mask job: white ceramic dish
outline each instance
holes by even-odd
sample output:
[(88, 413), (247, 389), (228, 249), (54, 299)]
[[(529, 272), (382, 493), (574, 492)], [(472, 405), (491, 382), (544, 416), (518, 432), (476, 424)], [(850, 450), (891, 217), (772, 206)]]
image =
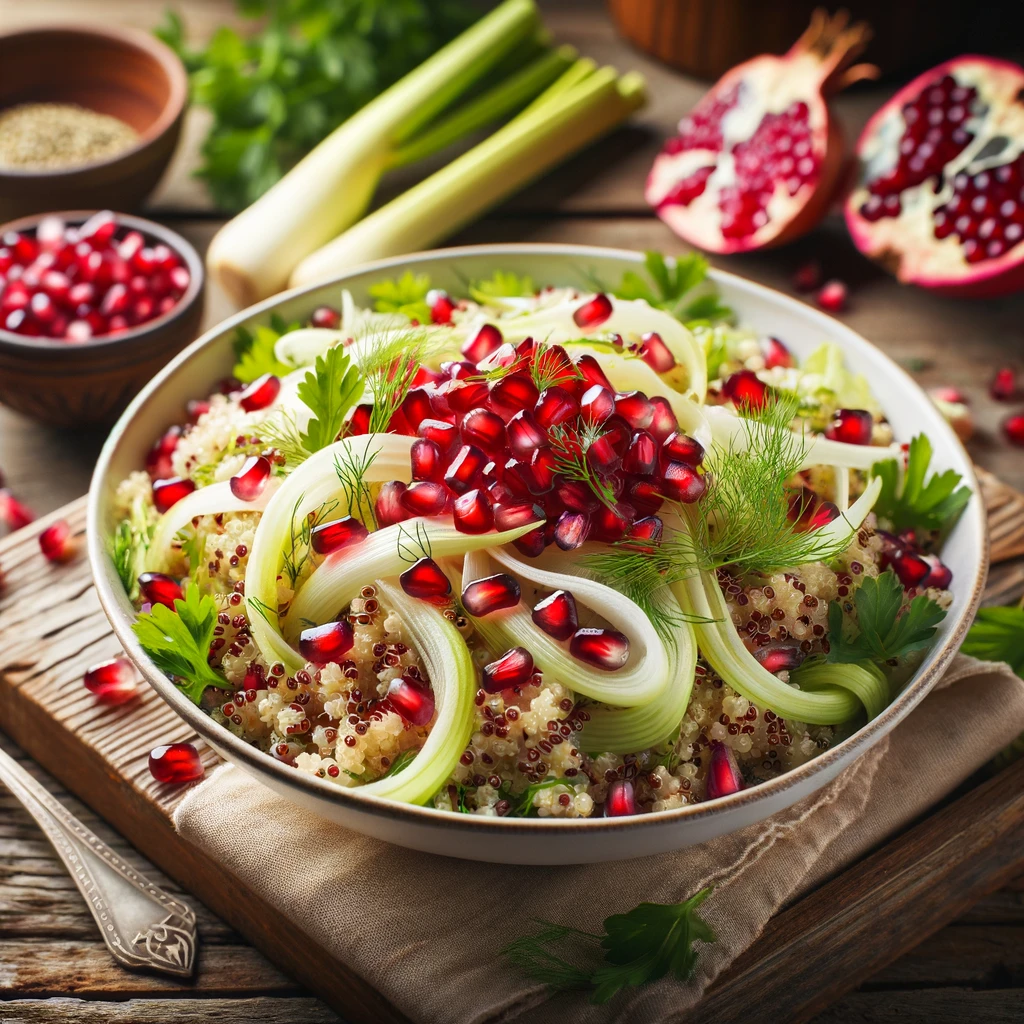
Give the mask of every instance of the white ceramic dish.
[[(89, 553), (100, 600), (125, 651), (163, 698), (218, 752), (290, 801), (357, 831), (415, 849), (467, 859), (513, 863), (584, 863), (649, 855), (698, 843), (765, 819), (819, 789), (895, 727), (928, 692), (959, 647), (980, 599), (987, 569), (987, 546), (982, 503), (976, 494), (944, 548), (943, 559), (954, 572), (952, 608), (940, 626), (936, 642), (903, 692), (881, 716), (819, 757), (770, 782), (721, 799), (660, 813), (631, 817), (568, 820), (487, 818), (389, 802), (300, 773), (239, 740), (188, 701), (150, 661), (130, 630), (134, 614), (107, 552), (112, 529), (111, 500), (117, 484), (129, 472), (140, 467), (152, 442), (169, 424), (180, 421), (186, 399), (206, 395), (215, 381), (229, 374), (233, 361), (231, 340), (238, 325), (262, 323), (276, 310), (287, 320), (302, 317), (321, 302), (337, 303), (342, 282), (364, 303), (368, 284), (411, 268), (430, 274), (434, 286), (458, 292), (468, 278), (488, 277), (497, 267), (531, 275), (538, 282), (588, 287), (589, 273), (611, 282), (643, 262), (640, 253), (589, 247), (524, 244), (463, 247), (372, 263), (329, 284), (292, 291), (254, 306), (226, 320), (183, 351), (136, 398), (115, 427), (100, 456), (90, 490), (88, 536)], [(977, 491), (971, 464), (958, 440), (920, 388), (890, 359), (850, 329), (818, 311), (764, 287), (725, 273), (711, 272), (723, 298), (747, 325), (780, 338), (802, 357), (825, 339), (838, 343), (854, 366), (867, 376), (899, 439), (906, 440), (922, 430), (934, 442), (936, 469), (954, 468)]]

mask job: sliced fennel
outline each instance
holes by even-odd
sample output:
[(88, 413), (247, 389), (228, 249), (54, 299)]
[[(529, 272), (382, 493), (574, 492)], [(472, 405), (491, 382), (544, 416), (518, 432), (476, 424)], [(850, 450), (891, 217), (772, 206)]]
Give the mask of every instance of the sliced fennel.
[(375, 584), (380, 595), (401, 618), (405, 629), (423, 662), (434, 693), (436, 716), (424, 746), (405, 767), (394, 774), (360, 787), (360, 793), (416, 804), (425, 803), (444, 783), (454, 769), (471, 736), (477, 679), (469, 649), (455, 626), (433, 605), (410, 597), (384, 580), (377, 580)]
[(882, 670), (872, 663), (867, 661), (859, 663), (841, 664), (805, 663), (791, 675), (793, 682), (805, 689), (816, 690), (822, 687), (841, 687), (854, 694), (863, 705), (869, 721), (879, 715), (888, 705), (891, 699), (889, 684)]
[(265, 510), (281, 485), (281, 478), (271, 477), (262, 493), (253, 501), (245, 501), (234, 496), (228, 480), (199, 488), (177, 502), (157, 521), (145, 558), (144, 565), (146, 571), (164, 572), (168, 566), (172, 544), (177, 534), (197, 517), (211, 514)]
[(340, 460), (352, 459), (362, 467), (361, 477), (364, 483), (407, 479), (409, 472), (409, 451), (415, 438), (392, 434), (369, 434), (341, 440), (319, 451), (296, 468), (267, 504), (256, 531), (246, 570), (245, 591), (253, 640), (268, 662), (280, 661), (292, 668), (302, 668), (302, 661), (281, 636), (278, 626), (278, 581), (284, 560), (284, 550), (295, 526), (339, 493), (345, 498), (338, 511), (339, 517), (348, 513), (348, 503), (357, 502), (358, 496), (351, 493), (336, 468)]
[(356, 546), (328, 555), (310, 575), (295, 597), (282, 623), (285, 637), (295, 639), (303, 628), (332, 620), (359, 592), (368, 579), (397, 576), (421, 556), (429, 555), (437, 559), (462, 554), (470, 550), (510, 543), (538, 526), (536, 522), (500, 533), (468, 534), (458, 531), (450, 518), (414, 518), (373, 533)]

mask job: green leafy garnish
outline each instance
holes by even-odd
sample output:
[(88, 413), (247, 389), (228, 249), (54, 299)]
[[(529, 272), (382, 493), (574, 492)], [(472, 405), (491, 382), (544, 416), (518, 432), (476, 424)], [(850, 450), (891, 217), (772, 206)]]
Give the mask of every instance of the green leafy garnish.
[(851, 639), (843, 636), (843, 610), (840, 602), (832, 602), (829, 609), (830, 650), (826, 660), (830, 663), (848, 663), (870, 660), (882, 662), (903, 657), (928, 647), (939, 623), (947, 614), (935, 601), (921, 594), (912, 600), (904, 613), (900, 614), (905, 592), (893, 570), (888, 570), (876, 577), (865, 577), (854, 597), (857, 614), (858, 634)]
[(426, 301), (427, 294), (430, 289), (430, 279), (428, 275), (416, 275), (408, 269), (400, 278), (381, 280), (368, 288), (369, 295), (375, 300), (374, 307), (377, 312), (403, 314), (424, 324), (431, 322), (431, 310)]
[[(542, 921), (543, 929), (535, 934), (518, 938), (503, 950), (505, 956), (529, 976), (554, 988), (590, 990), (591, 1002), (599, 1004), (606, 1003), (623, 988), (643, 986), (670, 975), (684, 982), (691, 980), (699, 954), (693, 947), (695, 942), (714, 943), (716, 935), (696, 911), (713, 891), (706, 887), (689, 899), (677, 904), (642, 903), (627, 913), (607, 917), (603, 923), (603, 935)], [(557, 955), (549, 947), (571, 945), (564, 956)], [(597, 959), (598, 946), (603, 949), (603, 960)]]
[(358, 452), (351, 447), (345, 449), (335, 456), (334, 466), (337, 477), (344, 490), (347, 503), (346, 515), (357, 518), (371, 529), (376, 529), (375, 505), (366, 476), (378, 453), (368, 445)]
[(873, 473), (883, 480), (882, 490), (874, 510), (881, 521), (897, 533), (910, 529), (924, 533), (937, 532), (944, 534), (952, 529), (970, 500), (971, 492), (967, 486), (960, 486), (962, 477), (953, 470), (933, 474), (925, 481), (932, 454), (932, 447), (927, 437), (921, 433), (912, 440), (909, 447), (907, 467), (900, 487), (900, 473), (896, 460), (886, 460), (875, 464)]
[(283, 377), (292, 371), (293, 367), (277, 359), (274, 349), (276, 343), (283, 334), (299, 329), (301, 325), (297, 322), (287, 324), (275, 315), (270, 325), (259, 325), (252, 334), (245, 328), (238, 328), (233, 342), (236, 359), (233, 374), (241, 383), (247, 384), (268, 373)]
[(301, 438), (304, 448), (311, 454), (334, 442), (342, 430), (347, 412), (357, 402), (363, 391), (363, 377), (342, 347), (336, 346), (317, 358), (314, 369), (309, 372), (297, 388), (297, 396), (312, 411), (313, 416)]
[(980, 609), (961, 649), (964, 653), (983, 660), (1006, 662), (1018, 676), (1024, 677), (1024, 607), (995, 607)]
[(211, 597), (202, 595), (198, 586), (191, 582), (187, 586), (184, 598), (174, 601), (175, 612), (160, 604), (154, 605), (149, 613), (142, 613), (133, 625), (133, 631), (150, 658), (159, 669), (179, 681), (177, 685), (189, 699), (198, 704), (206, 687), (228, 688), (228, 682), (210, 666), (207, 660), (217, 621), (218, 608)]
[(133, 501), (127, 517), (118, 524), (113, 535), (110, 552), (113, 563), (127, 595), (132, 601), (138, 596), (138, 576), (143, 570), (144, 559), (153, 535), (154, 523), (149, 520), (145, 503), (140, 499)]
[(558, 423), (549, 429), (549, 438), (557, 472), (568, 479), (583, 483), (609, 509), (614, 510), (616, 501), (614, 490), (608, 480), (596, 472), (587, 457), (588, 450), (603, 432), (601, 425), (587, 424), (581, 429)]
[(672, 267), (660, 252), (645, 251), (645, 264), (649, 280), (634, 271), (625, 272), (619, 286), (611, 291), (616, 297), (629, 300), (642, 299), (652, 306), (666, 311), (685, 323), (712, 323), (730, 319), (734, 313), (730, 308), (722, 305), (714, 293), (704, 294), (687, 300), (687, 296), (705, 280), (708, 268), (707, 260), (695, 253), (676, 257)]
[(400, 753), (390, 764), (380, 777), (387, 778), (400, 772), (410, 764), (415, 758), (419, 752), (419, 748), (408, 748)]
[(408, 331), (388, 337), (382, 337), (366, 347), (364, 356), (359, 366), (371, 395), (373, 408), (370, 417), (368, 433), (378, 433), (387, 431), (392, 417), (402, 404), (421, 365), (426, 361), (435, 344), (441, 344), (443, 332), (435, 329), (430, 332), (413, 327)]
[(180, 55), (190, 73), (193, 102), (211, 109), (212, 124), (202, 146), (203, 161), (199, 170), (219, 208), (234, 210), (250, 205), (318, 142), (380, 92), (405, 75), (471, 22), (477, 13), (460, 0), (452, 2), (364, 0), (238, 0), (243, 17), (262, 20), (240, 33), (226, 27), (218, 28), (204, 49), (192, 50), (186, 44), (182, 19), (172, 11), (157, 34)]
[(473, 282), (469, 288), (469, 293), (475, 301), (483, 305), (489, 304), (492, 299), (508, 297), (525, 297), (535, 295), (536, 289), (533, 281), (528, 275), (519, 276), (513, 272), (500, 270), (494, 272), (490, 278)]

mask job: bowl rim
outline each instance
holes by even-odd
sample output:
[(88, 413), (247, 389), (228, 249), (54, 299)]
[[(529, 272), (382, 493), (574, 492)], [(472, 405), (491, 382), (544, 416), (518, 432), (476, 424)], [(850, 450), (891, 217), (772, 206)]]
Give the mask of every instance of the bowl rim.
[[(97, 350), (133, 342), (144, 341), (187, 313), (201, 296), (205, 287), (205, 266), (195, 247), (177, 232), (157, 222), (134, 215), (112, 211), (119, 225), (155, 238), (172, 248), (185, 262), (190, 274), (189, 286), (172, 309), (158, 317), (117, 334), (93, 337), (83, 342), (69, 342), (63, 339), (40, 336), (21, 335), (0, 327), (0, 348), (6, 347), (44, 352), (80, 352), (86, 350)], [(37, 227), (42, 220), (48, 217), (58, 217), (68, 225), (75, 226), (83, 223), (101, 210), (72, 210), (32, 214), (0, 225), (0, 236), (9, 231), (23, 231)]]
[(85, 36), (93, 39), (119, 43), (142, 52), (154, 59), (162, 69), (169, 87), (169, 95), (158, 116), (133, 145), (107, 158), (67, 167), (55, 168), (24, 169), (0, 167), (0, 180), (6, 178), (12, 181), (72, 179), (77, 175), (90, 173), (99, 168), (112, 167), (139, 154), (167, 133), (183, 114), (189, 95), (188, 74), (181, 60), (164, 42), (141, 30), (123, 26), (103, 26), (74, 22), (57, 27), (41, 24), (24, 26), (8, 30), (0, 30), (0, 42), (27, 36)]
[[(254, 775), (271, 777), (275, 788), (293, 791), (297, 799), (311, 796), (353, 811), (425, 828), (443, 827), (473, 834), (560, 833), (575, 832), (599, 836), (625, 829), (656, 830), (735, 811), (745, 806), (769, 801), (835, 765), (860, 757), (902, 719), (924, 698), (958, 651), (981, 600), (989, 565), (989, 543), (983, 515), (973, 517), (972, 541), (979, 554), (977, 569), (958, 622), (943, 643), (927, 652), (933, 661), (881, 714), (836, 745), (781, 776), (722, 798), (649, 814), (609, 818), (512, 818), (453, 814), (433, 807), (405, 804), (343, 788), (279, 762), (214, 722), (153, 665), (135, 638), (114, 587), (121, 588), (106, 550), (101, 510), (103, 490), (108, 465), (133, 417), (163, 382), (200, 350), (215, 343), (240, 323), (286, 302), (329, 286), (340, 286), (351, 277), (427, 264), (439, 257), (456, 258), (538, 255), (583, 258), (609, 258), (642, 264), (643, 253), (618, 248), (558, 243), (495, 243), (454, 247), (366, 262), (334, 277), (276, 294), (225, 319), (186, 348), (144, 387), (115, 424), (98, 458), (89, 490), (87, 517), (88, 553), (98, 597), (119, 642), (144, 677), (185, 721), (217, 751), (230, 750), (229, 763), (242, 765)], [(922, 402), (928, 402), (919, 385), (895, 362), (851, 328), (783, 293), (732, 273), (711, 268), (710, 278), (737, 285), (803, 316), (810, 315), (832, 331), (850, 336), (877, 353), (903, 388), (918, 393)], [(953, 430), (941, 420), (942, 439), (963, 455), (973, 502), (981, 502), (979, 485), (970, 459)], [(966, 516), (961, 527), (972, 521)]]

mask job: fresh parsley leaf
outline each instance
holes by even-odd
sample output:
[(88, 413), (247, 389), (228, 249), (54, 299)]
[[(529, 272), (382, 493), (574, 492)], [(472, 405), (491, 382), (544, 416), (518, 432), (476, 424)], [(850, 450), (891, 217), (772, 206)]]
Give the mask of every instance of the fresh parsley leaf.
[(374, 307), (377, 312), (392, 313), (401, 313), (424, 324), (431, 323), (431, 310), (425, 299), (430, 288), (430, 279), (428, 275), (416, 275), (409, 269), (400, 278), (380, 281), (368, 288), (369, 295), (375, 300)]
[(966, 654), (988, 661), (1000, 661), (1009, 664), (1015, 673), (1024, 678), (1024, 607), (995, 607), (980, 609), (961, 649)]
[(903, 657), (929, 646), (938, 625), (946, 615), (945, 611), (925, 595), (916, 595), (904, 613), (900, 614), (904, 593), (903, 588), (892, 569), (875, 577), (866, 577), (854, 596), (857, 613), (858, 634), (852, 638), (845, 638), (843, 632), (843, 610), (840, 602), (833, 602), (829, 607), (830, 650), (826, 660), (830, 663), (848, 663), (870, 660), (881, 662)]
[(648, 251), (644, 254), (648, 279), (635, 271), (627, 271), (613, 294), (622, 299), (642, 299), (652, 306), (665, 310), (685, 323), (711, 323), (731, 319), (733, 310), (720, 303), (716, 295), (708, 294), (687, 300), (688, 294), (705, 280), (709, 263), (700, 255), (696, 253), (676, 257), (672, 267), (661, 253)]
[(380, 778), (386, 778), (397, 774), (406, 768), (415, 758), (419, 752), (419, 748), (408, 748), (400, 753), (391, 763)]
[(875, 465), (874, 474), (882, 479), (882, 489), (874, 510), (879, 519), (885, 521), (895, 533), (911, 529), (927, 534), (932, 532), (947, 533), (956, 523), (970, 499), (971, 491), (967, 486), (959, 487), (962, 477), (953, 470), (933, 474), (925, 480), (932, 455), (932, 447), (927, 437), (921, 433), (912, 440), (909, 447), (907, 467), (901, 486), (899, 468), (895, 460), (886, 460)]
[(311, 454), (334, 442), (342, 429), (346, 413), (361, 398), (364, 382), (362, 375), (341, 346), (336, 346), (317, 358), (314, 369), (307, 373), (297, 389), (298, 398), (314, 413), (306, 431), (301, 434), (301, 444)]
[(295, 368), (277, 359), (274, 349), (276, 343), (282, 335), (300, 327), (300, 323), (288, 324), (278, 323), (277, 327), (269, 325), (259, 325), (253, 334), (240, 327), (233, 342), (237, 361), (233, 369), (233, 374), (242, 384), (247, 384), (268, 373), (283, 377)]
[(529, 296), (536, 294), (536, 288), (532, 279), (528, 275), (520, 276), (512, 272), (500, 270), (495, 271), (490, 278), (473, 282), (469, 289), (469, 293), (476, 302), (486, 305), (494, 298)]
[[(713, 890), (705, 888), (689, 899), (677, 904), (642, 903), (627, 913), (605, 918), (603, 936), (548, 922), (540, 922), (544, 927), (537, 933), (517, 939), (503, 950), (505, 956), (529, 976), (554, 988), (589, 990), (594, 1003), (605, 1003), (624, 988), (642, 986), (670, 975), (686, 983), (692, 977), (699, 953), (693, 947), (696, 942), (711, 944), (717, 940), (715, 934), (697, 911)], [(553, 946), (568, 947), (562, 957), (551, 950)], [(603, 961), (597, 958), (598, 949), (603, 949)]]
[(144, 649), (159, 669), (181, 681), (178, 685), (189, 699), (198, 704), (206, 687), (228, 688), (226, 680), (210, 666), (207, 659), (217, 620), (217, 606), (210, 596), (201, 594), (199, 587), (190, 582), (186, 589), (184, 599), (175, 600), (175, 612), (161, 604), (153, 605), (151, 612), (140, 615), (132, 628)]

